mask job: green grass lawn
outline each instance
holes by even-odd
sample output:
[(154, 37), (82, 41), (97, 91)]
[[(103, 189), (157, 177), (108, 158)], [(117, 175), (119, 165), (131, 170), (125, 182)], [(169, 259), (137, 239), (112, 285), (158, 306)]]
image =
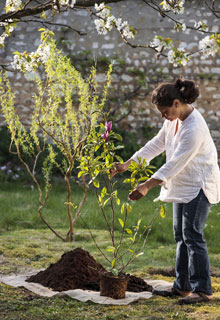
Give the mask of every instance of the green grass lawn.
[[(78, 247), (88, 250), (95, 259), (104, 264), (103, 258), (91, 239), (89, 232), (84, 227), (82, 221), (78, 221), (75, 230), (75, 240), (72, 244), (63, 242), (43, 225), (37, 213), (37, 192), (28, 185), (5, 184), (0, 187), (1, 206), (0, 229), (0, 269), (2, 274), (18, 273), (34, 269), (47, 268), (49, 264), (57, 261), (63, 253)], [(155, 297), (146, 301), (140, 301), (127, 306), (102, 306), (91, 303), (83, 303), (75, 301), (67, 297), (42, 298), (22, 288), (13, 288), (0, 283), (0, 320), (27, 320), (96, 319), (148, 319), (153, 320), (158, 319), (216, 319), (220, 318), (220, 277), (212, 276), (214, 299), (210, 304), (199, 304), (195, 306), (179, 306), (176, 298), (169, 298)], [(160, 190), (156, 189), (150, 192), (148, 197), (142, 199), (135, 203), (133, 210), (129, 217), (129, 225), (133, 225), (141, 213), (144, 225), (148, 225), (154, 213), (158, 211), (158, 216), (153, 226), (146, 245), (144, 255), (137, 258), (127, 271), (143, 278), (156, 278), (173, 281), (173, 278), (168, 278), (157, 274), (153, 276), (148, 271), (153, 268), (169, 268), (175, 266), (175, 245), (172, 233), (172, 210), (171, 205), (167, 205), (167, 214), (165, 219), (160, 218), (158, 204), (152, 201), (158, 194)], [(220, 205), (214, 205), (211, 210), (205, 230), (205, 234), (209, 250), (212, 274), (220, 275), (220, 251), (219, 247), (220, 239)], [(63, 204), (66, 200), (64, 187), (57, 184), (52, 193), (48, 206), (45, 211), (45, 215), (52, 225), (65, 234), (68, 227), (67, 215)], [(86, 203), (82, 211), (82, 215), (92, 229), (98, 243), (103, 247), (108, 246), (107, 236), (96, 201), (92, 192), (90, 192)], [(75, 202), (79, 201), (83, 191), (76, 187), (73, 194)], [(120, 190), (120, 198), (127, 199), (128, 190)]]

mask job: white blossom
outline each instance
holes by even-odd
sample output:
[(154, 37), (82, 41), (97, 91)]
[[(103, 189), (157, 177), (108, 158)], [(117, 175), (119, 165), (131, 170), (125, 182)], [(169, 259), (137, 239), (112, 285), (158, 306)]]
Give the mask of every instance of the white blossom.
[(203, 21), (202, 19), (201, 21), (195, 22), (194, 27), (195, 28), (202, 31), (208, 31), (208, 27), (207, 22), (206, 20)]
[(184, 22), (182, 25), (182, 31), (186, 31), (186, 24)]
[[(69, 6), (69, 7), (73, 8), (76, 2), (76, 0), (58, 0), (60, 5), (63, 6)], [(54, 6), (53, 6), (55, 10), (59, 9), (57, 7), (57, 3), (56, 5), (57, 0), (53, 0), (54, 4)]]
[(122, 21), (121, 17), (117, 19), (114, 15), (111, 14), (111, 10), (110, 9), (106, 7), (104, 3), (99, 4), (101, 5), (95, 4), (95, 10), (97, 11), (96, 16), (97, 16), (101, 19), (95, 19), (94, 21), (96, 28), (97, 32), (104, 35), (108, 33), (107, 32), (111, 31), (113, 27), (116, 27), (118, 30), (122, 35), (124, 37), (128, 39), (130, 38), (134, 38), (134, 31), (132, 31), (132, 29), (129, 25), (127, 21)]
[(177, 49), (175, 50), (171, 49), (168, 53), (168, 61), (173, 64), (174, 67), (177, 67), (179, 63), (179, 65), (181, 65), (186, 66), (189, 60), (188, 56), (187, 58), (187, 53), (182, 49)]
[(106, 7), (104, 3), (102, 3), (99, 5), (95, 4), (95, 10), (97, 11), (96, 15), (101, 18), (103, 19), (107, 19), (111, 14), (111, 13), (110, 9)]
[(122, 19), (120, 18), (116, 20), (116, 26), (119, 32), (122, 33), (123, 37), (128, 38), (126, 39), (131, 39), (135, 36), (130, 27), (127, 21), (122, 21)]
[(34, 54), (36, 58), (38, 55), (37, 61), (39, 61), (43, 63), (43, 64), (47, 62), (49, 58), (50, 52), (50, 47), (49, 45), (43, 46), (44, 45), (40, 46), (39, 46), (35, 54)]
[(14, 22), (13, 21), (12, 19), (8, 19), (6, 20), (4, 21), (6, 22), (0, 22), (0, 27), (5, 27), (9, 25), (9, 24)]
[(39, 65), (39, 63), (42, 63), (43, 64), (47, 62), (49, 58), (50, 52), (50, 47), (49, 45), (43, 46), (45, 45), (40, 45), (36, 51), (37, 52), (31, 52), (30, 54), (26, 54), (20, 55), (22, 54), (16, 54), (12, 63), (11, 64), (12, 68), (26, 72), (31, 72), (35, 70)]
[(98, 33), (99, 34), (103, 35), (107, 34), (108, 30), (106, 27), (105, 21), (104, 20), (96, 19), (94, 21), (96, 28), (96, 29)]
[(184, 8), (183, 6), (185, 2), (185, 0), (170, 0), (168, 1), (164, 0), (161, 4), (164, 10), (169, 11), (171, 10), (172, 11), (175, 13), (179, 14), (183, 14), (184, 12)]
[(204, 59), (208, 57), (209, 55), (213, 56), (218, 52), (219, 48), (219, 46), (217, 42), (214, 37), (210, 36), (206, 36), (206, 37), (199, 41), (199, 49), (202, 50), (202, 59)]
[(110, 31), (112, 30), (113, 26), (117, 25), (117, 21), (115, 17), (113, 16), (109, 16), (107, 19), (106, 23), (105, 24), (107, 30)]
[(16, 54), (12, 63), (11, 64), (12, 68), (19, 70), (26, 71), (26, 72), (30, 72), (34, 71), (37, 66), (37, 63), (35, 59), (34, 60), (34, 55), (32, 54), (29, 55), (30, 61), (29, 61), (23, 56)]
[(3, 46), (4, 46), (5, 39), (10, 35), (6, 33), (8, 32), (3, 32), (0, 37), (0, 45)]
[(135, 35), (133, 31), (131, 30), (129, 25), (125, 25), (122, 31), (123, 38), (124, 37), (128, 39), (134, 39), (135, 37)]
[(6, 0), (5, 9), (6, 7), (6, 12), (14, 12), (20, 9), (22, 5), (22, 1), (20, 0)]
[(154, 47), (159, 53), (160, 51), (161, 53), (162, 49), (167, 49), (171, 48), (172, 44), (172, 40), (169, 38), (164, 38), (160, 36), (155, 36), (153, 40), (152, 42), (151, 40), (150, 46)]
[(4, 47), (4, 43), (6, 38), (10, 36), (10, 34), (14, 31), (15, 27), (11, 25), (10, 24), (14, 21), (11, 19), (7, 19), (9, 20), (5, 20), (5, 22), (0, 22), (0, 27), (4, 27), (5, 29), (5, 30), (0, 36), (0, 46)]

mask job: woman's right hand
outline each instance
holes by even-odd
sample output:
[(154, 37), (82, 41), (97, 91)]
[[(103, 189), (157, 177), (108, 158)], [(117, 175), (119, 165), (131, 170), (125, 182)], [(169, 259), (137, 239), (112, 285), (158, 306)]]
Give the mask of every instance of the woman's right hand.
[(131, 160), (129, 160), (123, 163), (118, 162), (114, 163), (111, 170), (110, 171), (112, 177), (114, 177), (117, 173), (121, 173), (127, 171), (128, 168), (131, 162)]

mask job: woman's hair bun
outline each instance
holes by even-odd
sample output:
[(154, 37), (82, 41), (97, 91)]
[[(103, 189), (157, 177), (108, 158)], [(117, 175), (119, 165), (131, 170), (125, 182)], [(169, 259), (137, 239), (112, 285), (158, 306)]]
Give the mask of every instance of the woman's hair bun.
[(199, 89), (195, 82), (191, 80), (184, 80), (184, 78), (180, 78), (176, 80), (175, 84), (175, 88), (179, 91), (181, 96), (185, 103), (189, 103), (190, 104), (194, 102), (196, 102), (195, 101), (199, 95)]

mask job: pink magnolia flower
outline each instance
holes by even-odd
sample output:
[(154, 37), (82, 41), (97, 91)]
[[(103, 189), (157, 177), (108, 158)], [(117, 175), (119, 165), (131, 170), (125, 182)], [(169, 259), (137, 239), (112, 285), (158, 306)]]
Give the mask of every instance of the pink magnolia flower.
[(106, 129), (108, 133), (111, 131), (112, 127), (112, 121), (108, 122), (106, 122), (105, 125)]
[(108, 132), (104, 132), (104, 134), (101, 134), (101, 136), (105, 141), (106, 143), (108, 140)]

